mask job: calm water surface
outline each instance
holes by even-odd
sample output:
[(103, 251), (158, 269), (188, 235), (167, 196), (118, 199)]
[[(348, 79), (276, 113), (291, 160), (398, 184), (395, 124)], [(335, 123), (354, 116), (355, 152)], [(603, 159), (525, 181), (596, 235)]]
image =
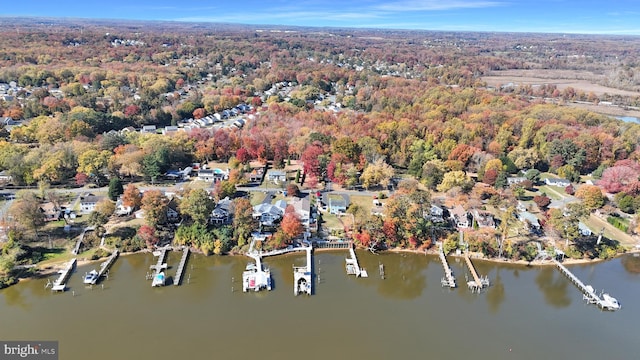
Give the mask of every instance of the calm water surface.
[[(61, 359), (244, 359), (249, 358), (274, 359), (638, 359), (640, 313), (636, 305), (640, 296), (640, 258), (629, 256), (600, 264), (569, 267), (582, 280), (598, 289), (604, 288), (621, 301), (624, 308), (616, 312), (603, 312), (593, 305), (583, 304), (581, 293), (554, 267), (537, 268), (475, 261), (479, 273), (488, 275), (493, 284), (484, 294), (472, 294), (465, 288), (443, 289), (439, 283), (443, 273), (437, 256), (358, 253), (361, 265), (369, 270), (370, 278), (360, 279), (345, 275), (344, 266), (345, 251), (320, 252), (314, 255), (315, 269), (319, 282), (312, 297), (294, 297), (292, 266), (305, 263), (303, 254), (266, 259), (274, 277), (275, 289), (267, 293), (242, 293), (240, 279), (248, 257), (205, 257), (194, 255), (190, 258), (183, 285), (178, 287), (152, 288), (144, 276), (153, 262), (150, 253), (120, 257), (112, 268), (110, 278), (91, 290), (82, 284), (82, 275), (98, 265), (80, 267), (71, 278), (69, 292), (54, 294), (43, 288), (47, 280), (32, 280), (0, 291), (0, 340), (59, 340)], [(466, 270), (462, 261), (449, 258), (458, 282), (464, 283)], [(168, 275), (174, 275), (181, 253), (171, 253)], [(387, 278), (382, 280), (377, 271), (379, 262), (385, 265)]]

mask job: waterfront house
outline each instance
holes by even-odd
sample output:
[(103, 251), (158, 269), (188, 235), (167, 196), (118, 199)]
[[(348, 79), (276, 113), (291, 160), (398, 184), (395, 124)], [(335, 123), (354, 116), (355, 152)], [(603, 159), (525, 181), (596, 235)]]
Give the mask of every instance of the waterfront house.
[(308, 230), (310, 229), (311, 217), (311, 207), (309, 197), (297, 198), (299, 197), (294, 197), (289, 203), (293, 207), (296, 214), (300, 220), (302, 225)]
[(130, 215), (133, 211), (133, 207), (124, 205), (122, 198), (122, 196), (119, 196), (116, 202), (116, 207), (115, 214), (119, 216), (121, 216)]
[(561, 187), (566, 187), (570, 185), (571, 183), (569, 180), (560, 178), (545, 178), (544, 181), (546, 185)]
[(453, 222), (458, 229), (462, 229), (471, 227), (471, 215), (460, 205), (456, 205), (450, 212), (450, 216)]
[(432, 204), (430, 208), (429, 213), (426, 217), (427, 218), (434, 222), (443, 222), (444, 220), (444, 208), (441, 207), (434, 204)]
[(174, 197), (167, 204), (167, 214), (166, 212), (167, 221), (172, 222), (176, 222), (179, 220), (180, 216), (178, 209), (178, 204)]
[(349, 196), (344, 194), (339, 197), (330, 196), (328, 200), (328, 209), (330, 214), (340, 215), (345, 214), (350, 202)]
[(231, 200), (227, 197), (217, 202), (216, 206), (212, 212), (210, 217), (209, 222), (214, 225), (224, 225), (230, 223), (232, 217), (230, 211), (231, 204)]
[(253, 218), (259, 221), (261, 226), (273, 226), (279, 222), (282, 218), (287, 204), (282, 200), (280, 200), (275, 203), (277, 204), (263, 203), (259, 204), (253, 207)]
[(526, 223), (525, 224), (529, 230), (534, 231), (539, 230), (541, 227), (540, 223), (537, 217), (533, 214), (527, 211), (520, 211), (517, 215), (518, 219), (524, 223)]

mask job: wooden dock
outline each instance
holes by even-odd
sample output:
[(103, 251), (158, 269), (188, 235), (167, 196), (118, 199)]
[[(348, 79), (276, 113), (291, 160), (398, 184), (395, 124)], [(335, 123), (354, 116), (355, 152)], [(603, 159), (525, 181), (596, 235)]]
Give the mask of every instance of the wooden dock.
[(445, 273), (445, 277), (441, 278), (441, 283), (443, 287), (456, 288), (456, 285), (455, 278), (451, 269), (446, 259), (442, 246), (440, 246), (439, 253), (439, 257), (441, 261)]
[(94, 285), (106, 274), (111, 266), (115, 261), (119, 254), (119, 251), (116, 249), (105, 262), (102, 263), (98, 272), (98, 276), (93, 280), (92, 280), (91, 284)]
[(349, 241), (314, 241), (313, 244), (315, 248), (320, 249), (347, 249), (352, 247), (352, 243)]
[(464, 258), (474, 280), (467, 282), (468, 287), (473, 291), (479, 291), (486, 287), (489, 287), (490, 283), (487, 277), (479, 277), (468, 255), (465, 255)]
[(64, 268), (60, 272), (59, 277), (55, 280), (51, 286), (51, 291), (64, 291), (66, 288), (66, 283), (76, 266), (77, 261), (76, 257), (66, 264)]
[(174, 278), (174, 283), (173, 281), (174, 286), (180, 285), (181, 280), (184, 272), (184, 268), (185, 268), (189, 253), (189, 247), (185, 247), (183, 250), (183, 254), (179, 264), (178, 267), (176, 274)]
[(167, 268), (166, 260), (169, 249), (170, 248), (167, 247), (160, 249), (161, 253), (159, 254), (157, 262), (155, 265), (151, 265), (150, 268), (153, 272), (149, 277), (148, 275), (148, 279), (153, 279), (154, 276), (162, 271), (162, 270)]
[(604, 310), (616, 310), (620, 308), (620, 305), (615, 298), (603, 293), (602, 297), (597, 294), (594, 290), (592, 286), (586, 285), (579, 279), (575, 275), (556, 259), (551, 259), (554, 263), (563, 274), (568, 277), (571, 281), (583, 294), (583, 299), (590, 303), (595, 304)]
[(349, 248), (350, 257), (345, 259), (345, 263), (346, 271), (348, 275), (354, 275), (357, 277), (368, 277), (368, 274), (366, 270), (360, 267), (354, 250), (351, 245)]

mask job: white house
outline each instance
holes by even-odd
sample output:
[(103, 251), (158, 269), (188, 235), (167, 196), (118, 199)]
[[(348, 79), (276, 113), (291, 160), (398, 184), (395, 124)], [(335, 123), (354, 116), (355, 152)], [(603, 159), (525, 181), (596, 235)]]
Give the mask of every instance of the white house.
[(566, 187), (570, 185), (571, 183), (569, 180), (560, 178), (545, 178), (544, 181), (546, 185), (562, 187)]
[(261, 225), (266, 226), (273, 226), (282, 219), (287, 204), (284, 200), (280, 200), (275, 203), (277, 204), (263, 203), (259, 204), (253, 207), (253, 218), (259, 221)]
[(287, 178), (286, 173), (286, 171), (282, 170), (269, 170), (267, 174), (267, 180), (273, 182), (277, 184), (281, 182), (285, 182)]
[(88, 195), (88, 196), (81, 197), (80, 205), (81, 207), (81, 212), (86, 214), (89, 213), (93, 212), (95, 209), (97, 204), (105, 198), (101, 196)]
[(228, 196), (218, 202), (211, 215), (209, 220), (211, 224), (217, 225), (221, 225), (228, 224), (232, 218), (230, 211), (231, 201)]
[(144, 125), (140, 131), (141, 133), (156, 134), (156, 125)]

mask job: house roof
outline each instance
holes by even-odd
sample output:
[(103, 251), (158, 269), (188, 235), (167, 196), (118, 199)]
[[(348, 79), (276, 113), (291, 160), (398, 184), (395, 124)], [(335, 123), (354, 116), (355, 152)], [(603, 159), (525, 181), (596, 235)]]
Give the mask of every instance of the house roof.
[(82, 198), (81, 199), (81, 203), (97, 203), (104, 199), (105, 197), (103, 196), (89, 195)]

